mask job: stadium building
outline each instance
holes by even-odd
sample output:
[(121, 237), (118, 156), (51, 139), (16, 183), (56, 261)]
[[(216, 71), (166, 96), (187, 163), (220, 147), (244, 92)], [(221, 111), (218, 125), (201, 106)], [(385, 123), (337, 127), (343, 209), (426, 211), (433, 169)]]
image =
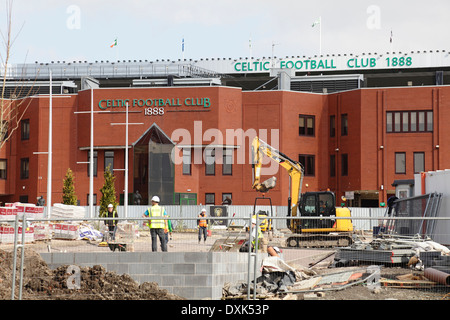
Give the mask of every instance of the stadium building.
[[(332, 190), (338, 198), (347, 197), (348, 205), (366, 207), (383, 206), (391, 195), (408, 196), (416, 172), (450, 169), (450, 86), (450, 57), (447, 51), (341, 54), (337, 55), (247, 58), (231, 58), (167, 61), (124, 60), (116, 61), (57, 61), (16, 65), (8, 72), (5, 90), (6, 98), (29, 103), (28, 108), (0, 152), (0, 202), (35, 202), (42, 194), (46, 199), (48, 180), (48, 152), (51, 141), (51, 169), (52, 203), (61, 202), (63, 181), (68, 168), (74, 172), (75, 188), (81, 206), (89, 204), (90, 184), (92, 180), (94, 205), (99, 203), (106, 169), (113, 170), (119, 202), (123, 203), (126, 189), (131, 205), (133, 192), (139, 190), (146, 204), (153, 194), (160, 195), (164, 204), (220, 204), (229, 197), (235, 205), (252, 205), (256, 194), (252, 189), (252, 173), (250, 161), (250, 140), (256, 135), (291, 158), (301, 162), (305, 169), (302, 191)], [(286, 205), (289, 194), (288, 176), (284, 169), (268, 160), (263, 174), (277, 176), (277, 186), (268, 193), (275, 205)], [(93, 156), (93, 179), (90, 178), (91, 149)], [(128, 162), (128, 181), (125, 170)], [(8, 123), (10, 129), (17, 124)]]

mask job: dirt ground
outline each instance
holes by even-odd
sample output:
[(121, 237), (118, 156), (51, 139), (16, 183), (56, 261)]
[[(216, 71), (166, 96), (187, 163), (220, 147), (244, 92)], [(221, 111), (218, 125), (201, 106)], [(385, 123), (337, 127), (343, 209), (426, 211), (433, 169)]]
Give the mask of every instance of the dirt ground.
[[(144, 283), (140, 285), (127, 274), (121, 275), (111, 272), (107, 272), (102, 266), (86, 267), (80, 268), (81, 274), (80, 289), (68, 289), (72, 275), (66, 273), (67, 265), (52, 271), (38, 253), (51, 250), (55, 252), (92, 251), (110, 251), (109, 248), (94, 246), (83, 240), (53, 240), (49, 243), (37, 242), (26, 246), (25, 253), (22, 299), (27, 300), (171, 300), (181, 300), (185, 298), (170, 294), (165, 290), (160, 289), (157, 283)], [(371, 291), (363, 284), (349, 286), (342, 290), (327, 290), (298, 294), (293, 298), (305, 300), (449, 300), (450, 288), (437, 285), (425, 288), (398, 288), (382, 286)], [(208, 251), (215, 240), (221, 237), (221, 233), (216, 233), (204, 243), (198, 243), (196, 234), (188, 233), (174, 234), (169, 243), (169, 251)], [(0, 250), (0, 300), (11, 300), (11, 282), (13, 266), (12, 251), (13, 245), (1, 245)], [(312, 250), (283, 248), (283, 259), (292, 266), (306, 267), (310, 264), (319, 260), (330, 251), (324, 250)], [(394, 280), (399, 276), (410, 274), (423, 277), (423, 271), (414, 271), (405, 267), (390, 267), (382, 266), (381, 271), (381, 278)], [(312, 269), (319, 274), (335, 273), (347, 268), (329, 268), (333, 255), (317, 264)], [(134, 244), (134, 251), (150, 250), (150, 238), (144, 234)], [(18, 295), (19, 274), (17, 270), (15, 295)], [(16, 264), (19, 266), (20, 258)], [(286, 298), (281, 295), (280, 299)]]

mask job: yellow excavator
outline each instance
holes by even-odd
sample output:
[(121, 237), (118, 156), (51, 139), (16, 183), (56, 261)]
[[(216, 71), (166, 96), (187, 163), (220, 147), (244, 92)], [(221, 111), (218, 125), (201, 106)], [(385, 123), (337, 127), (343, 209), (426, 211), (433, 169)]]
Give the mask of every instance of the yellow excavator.
[[(290, 194), (288, 200), (288, 217), (302, 217), (298, 219), (287, 219), (287, 228), (293, 233), (287, 237), (286, 244), (289, 247), (307, 247), (311, 248), (324, 247), (347, 246), (353, 242), (352, 236), (353, 230), (353, 225), (350, 218), (351, 216), (350, 210), (345, 207), (336, 207), (335, 194), (329, 191), (313, 192), (307, 192), (301, 195), (301, 189), (303, 181), (304, 171), (302, 164), (291, 159), (263, 141), (259, 137), (255, 137), (252, 142), (252, 157), (253, 189), (259, 192), (265, 193), (274, 188), (276, 184), (276, 176), (261, 182), (261, 178), (262, 160), (265, 155), (276, 162), (288, 172), (289, 178)], [(350, 219), (308, 219), (308, 217), (325, 217), (348, 218)]]

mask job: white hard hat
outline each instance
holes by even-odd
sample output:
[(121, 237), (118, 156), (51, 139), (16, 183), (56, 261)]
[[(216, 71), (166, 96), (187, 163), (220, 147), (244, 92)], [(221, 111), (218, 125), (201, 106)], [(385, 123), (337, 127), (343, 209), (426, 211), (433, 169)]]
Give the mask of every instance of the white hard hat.
[(160, 198), (157, 196), (153, 196), (151, 200), (153, 202), (158, 202), (159, 203), (160, 202)]
[(108, 208), (112, 208), (113, 206), (114, 205), (110, 204), (109, 203)]
[(206, 212), (206, 209), (204, 208), (200, 211), (205, 212)]
[(251, 220), (252, 224), (256, 224), (256, 219), (253, 219)]

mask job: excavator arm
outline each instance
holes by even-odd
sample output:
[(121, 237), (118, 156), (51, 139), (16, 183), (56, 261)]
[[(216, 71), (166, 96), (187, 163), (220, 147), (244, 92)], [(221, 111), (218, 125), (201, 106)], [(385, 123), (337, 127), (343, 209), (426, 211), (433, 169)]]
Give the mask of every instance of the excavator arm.
[(259, 192), (266, 192), (274, 187), (276, 183), (276, 177), (273, 177), (261, 183), (261, 177), (262, 159), (264, 155), (275, 161), (287, 171), (289, 175), (290, 195), (288, 201), (288, 216), (297, 216), (297, 206), (300, 200), (302, 183), (304, 174), (303, 166), (298, 162), (291, 159), (268, 144), (257, 137), (255, 137), (252, 143), (253, 161), (252, 165), (253, 177), (253, 189)]

